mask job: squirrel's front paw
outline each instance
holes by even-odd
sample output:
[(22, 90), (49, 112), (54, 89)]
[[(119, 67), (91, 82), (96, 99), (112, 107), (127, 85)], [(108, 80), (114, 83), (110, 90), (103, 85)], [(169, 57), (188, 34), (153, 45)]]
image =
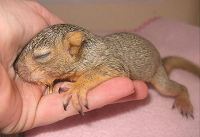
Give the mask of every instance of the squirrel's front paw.
[(78, 88), (72, 88), (70, 89), (66, 92), (63, 93), (64, 97), (64, 99), (63, 106), (65, 111), (66, 111), (70, 101), (71, 101), (71, 102), (73, 106), (79, 113), (79, 114), (84, 115), (83, 109), (83, 105), (86, 109), (89, 109), (88, 105), (87, 96), (87, 92), (86, 90), (82, 90)]

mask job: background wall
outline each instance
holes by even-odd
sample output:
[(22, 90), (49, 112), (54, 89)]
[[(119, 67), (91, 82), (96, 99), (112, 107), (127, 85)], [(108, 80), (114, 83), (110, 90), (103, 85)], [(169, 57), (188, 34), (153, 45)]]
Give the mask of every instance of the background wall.
[(200, 0), (38, 0), (51, 11), (68, 23), (78, 24), (87, 28), (91, 30), (99, 32), (119, 30), (127, 30), (132, 29), (136, 27), (143, 22), (148, 19), (157, 16), (161, 16), (175, 20), (179, 20), (193, 25), (200, 25)]

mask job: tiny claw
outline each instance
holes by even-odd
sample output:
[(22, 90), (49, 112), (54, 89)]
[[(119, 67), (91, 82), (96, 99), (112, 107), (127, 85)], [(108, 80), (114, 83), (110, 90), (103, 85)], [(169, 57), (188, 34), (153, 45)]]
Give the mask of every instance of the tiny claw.
[(69, 102), (71, 98), (71, 96), (69, 96), (69, 97), (66, 102), (67, 103), (63, 103), (64, 110), (66, 111), (69, 104)]
[(185, 113), (186, 118), (188, 119), (188, 115), (189, 114)]
[(63, 92), (67, 91), (69, 89), (65, 87), (61, 87), (58, 89), (58, 93), (61, 94)]
[(181, 115), (184, 116), (183, 110), (182, 112), (181, 110)]
[(61, 88), (59, 88), (58, 93), (61, 94)]
[(64, 101), (63, 105), (65, 112), (69, 104), (70, 99), (71, 101), (72, 96), (70, 95), (66, 97), (68, 98)]
[(172, 107), (172, 109), (175, 109), (175, 104), (173, 104)]
[(190, 116), (194, 121), (194, 117), (193, 114), (190, 114)]
[(66, 112), (67, 110), (67, 108), (68, 104), (63, 104), (63, 107)]
[(85, 106), (85, 108), (89, 110), (88, 104), (83, 105)]
[(84, 112), (81, 110), (79, 110), (78, 113), (83, 116), (84, 116)]

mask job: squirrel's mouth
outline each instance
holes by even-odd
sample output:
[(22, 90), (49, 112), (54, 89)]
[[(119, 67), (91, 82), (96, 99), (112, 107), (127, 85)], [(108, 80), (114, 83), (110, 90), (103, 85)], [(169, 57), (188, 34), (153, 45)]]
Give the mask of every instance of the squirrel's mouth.
[(27, 73), (29, 72), (25, 72), (17, 71), (17, 73), (16, 71), (17, 75), (25, 81), (31, 83), (36, 84), (36, 81), (33, 80), (29, 77), (27, 76), (31, 75)]
[(14, 69), (17, 75), (25, 81), (30, 83), (37, 84), (39, 83), (37, 82), (42, 83), (43, 83), (42, 80), (43, 79), (45, 79), (45, 75), (43, 78), (42, 74), (35, 73), (35, 71), (33, 71), (31, 72), (29, 68), (25, 65), (23, 63), (23, 65), (19, 63), (17, 63), (14, 65)]
[(31, 73), (28, 71), (27, 72), (27, 68), (23, 66), (18, 63), (15, 63), (13, 66), (16, 74), (25, 81), (28, 82), (34, 83), (33, 82), (30, 78)]

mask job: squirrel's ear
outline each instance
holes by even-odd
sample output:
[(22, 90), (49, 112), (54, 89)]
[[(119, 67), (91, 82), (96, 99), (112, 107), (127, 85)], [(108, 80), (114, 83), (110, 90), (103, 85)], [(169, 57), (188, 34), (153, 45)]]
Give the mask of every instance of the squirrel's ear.
[(83, 32), (77, 31), (72, 31), (74, 32), (70, 32), (66, 34), (64, 41), (64, 43), (68, 45), (68, 49), (71, 55), (75, 55), (78, 54), (78, 53), (83, 41), (84, 41), (84, 36)]

